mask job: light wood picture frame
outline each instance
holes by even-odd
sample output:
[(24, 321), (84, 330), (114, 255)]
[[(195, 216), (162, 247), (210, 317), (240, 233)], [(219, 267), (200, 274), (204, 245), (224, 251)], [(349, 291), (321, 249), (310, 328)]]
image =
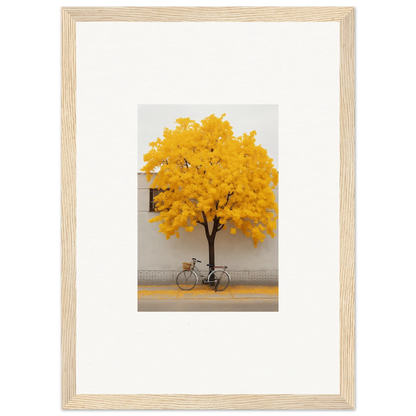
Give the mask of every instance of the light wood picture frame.
[[(61, 161), (62, 187), (61, 195), (62, 209), (61, 241), (62, 245), (62, 286), (61, 297), (62, 307), (61, 316), (62, 330), (61, 337), (62, 359), (62, 408), (67, 409), (352, 409), (355, 405), (355, 222), (355, 139), (354, 122), (355, 100), (354, 55), (354, 7), (239, 7), (209, 8), (196, 7), (96, 8), (80, 8), (62, 8), (62, 100), (61, 105), (62, 127), (61, 135), (62, 145)], [(76, 176), (76, 22), (122, 22), (203, 22), (210, 21), (233, 22), (340, 22), (340, 184), (340, 204), (339, 208), (340, 228), (339, 254), (340, 304), (339, 316), (340, 340), (340, 395), (334, 395), (248, 394), (218, 395), (158, 395), (140, 394), (134, 395), (76, 394)]]

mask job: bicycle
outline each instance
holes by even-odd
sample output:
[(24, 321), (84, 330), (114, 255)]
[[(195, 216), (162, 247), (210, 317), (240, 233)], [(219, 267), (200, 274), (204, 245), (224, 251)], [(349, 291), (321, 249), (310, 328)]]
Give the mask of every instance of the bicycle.
[[(225, 290), (228, 286), (231, 280), (230, 276), (226, 270), (228, 266), (215, 266), (208, 264), (207, 265), (211, 270), (207, 276), (203, 275), (200, 270), (195, 266), (196, 262), (202, 263), (198, 259), (192, 257), (192, 261), (190, 269), (181, 271), (177, 276), (176, 279), (177, 286), (182, 290), (192, 290), (198, 282), (198, 277), (202, 279), (202, 284), (208, 284), (210, 288), (216, 291), (221, 291)], [(220, 270), (213, 270), (215, 269), (222, 269)]]

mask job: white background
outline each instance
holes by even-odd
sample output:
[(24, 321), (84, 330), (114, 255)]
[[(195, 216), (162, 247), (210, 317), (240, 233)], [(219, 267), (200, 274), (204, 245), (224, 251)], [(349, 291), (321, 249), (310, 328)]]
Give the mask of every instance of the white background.
[[(77, 394), (339, 394), (339, 23), (224, 23), (214, 22), (192, 23), (77, 23), (77, 369)], [(137, 228), (136, 184), (138, 137), (137, 104), (214, 104), (219, 107), (232, 103), (279, 104), (279, 313), (147, 313), (136, 312)], [(215, 366), (206, 354), (212, 347), (216, 351)], [(160, 245), (159, 256), (165, 256)]]

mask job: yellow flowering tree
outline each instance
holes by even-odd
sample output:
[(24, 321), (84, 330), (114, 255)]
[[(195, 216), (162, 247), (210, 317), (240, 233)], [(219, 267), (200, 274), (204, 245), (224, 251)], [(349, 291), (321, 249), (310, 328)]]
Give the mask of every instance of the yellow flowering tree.
[(278, 184), (278, 173), (265, 149), (255, 143), (256, 131), (235, 138), (231, 125), (223, 116), (211, 115), (198, 123), (188, 118), (176, 119), (176, 129), (164, 129), (163, 138), (150, 143), (151, 149), (144, 157), (146, 164), (141, 170), (147, 173), (147, 181), (154, 177), (152, 187), (163, 190), (155, 198), (155, 210), (160, 214), (150, 219), (150, 222), (160, 222), (158, 231), (165, 234), (167, 239), (174, 235), (179, 238), (179, 230), (182, 226), (186, 232), (192, 232), (198, 224), (204, 228), (209, 248), (209, 264), (215, 265), (214, 243), (218, 232), (226, 229), (226, 224), (230, 224), (230, 233), (235, 234), (238, 228), (248, 237), (252, 238), (255, 247), (265, 239), (266, 233), (274, 238), (278, 213), (278, 209), (272, 189)]

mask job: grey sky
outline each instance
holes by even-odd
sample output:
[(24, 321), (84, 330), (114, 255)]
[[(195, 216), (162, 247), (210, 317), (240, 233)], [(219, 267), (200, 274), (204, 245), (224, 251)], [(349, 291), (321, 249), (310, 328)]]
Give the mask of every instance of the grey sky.
[(190, 118), (198, 122), (214, 113), (218, 118), (221, 114), (226, 113), (225, 119), (229, 121), (234, 133), (236, 137), (253, 130), (257, 131), (256, 142), (268, 151), (268, 155), (273, 159), (274, 165), (278, 171), (278, 105), (138, 105), (138, 172), (144, 166), (143, 155), (150, 150), (149, 143), (158, 137), (163, 138), (163, 129), (166, 127), (170, 129), (175, 128), (175, 120), (178, 118)]

